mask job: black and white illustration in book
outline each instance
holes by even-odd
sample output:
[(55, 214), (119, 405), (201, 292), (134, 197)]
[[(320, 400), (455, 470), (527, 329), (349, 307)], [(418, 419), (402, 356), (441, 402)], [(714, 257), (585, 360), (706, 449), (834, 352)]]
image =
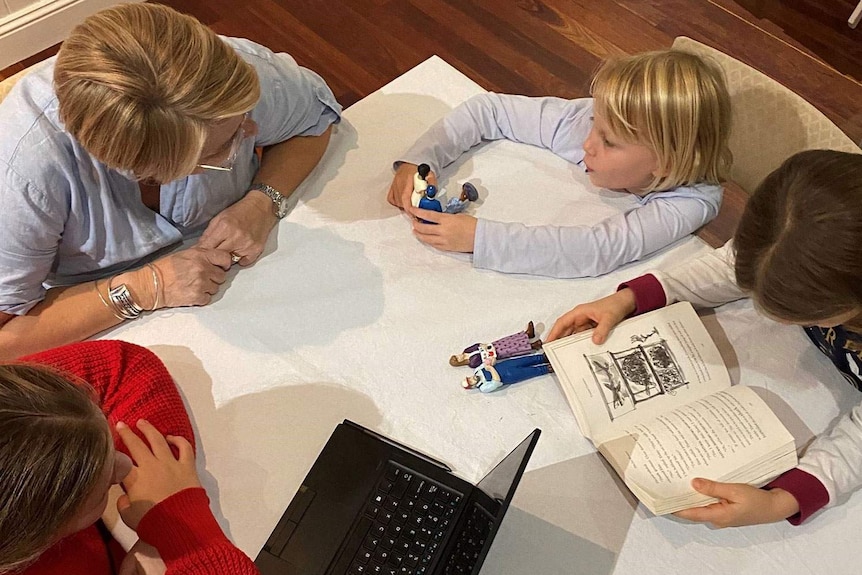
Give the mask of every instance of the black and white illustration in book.
[(638, 404), (664, 394), (675, 394), (678, 389), (689, 384), (669, 344), (659, 333), (658, 328), (654, 327), (651, 332), (631, 336), (632, 347), (619, 351), (610, 351), (584, 356), (606, 405), (609, 417), (612, 421), (637, 409)]

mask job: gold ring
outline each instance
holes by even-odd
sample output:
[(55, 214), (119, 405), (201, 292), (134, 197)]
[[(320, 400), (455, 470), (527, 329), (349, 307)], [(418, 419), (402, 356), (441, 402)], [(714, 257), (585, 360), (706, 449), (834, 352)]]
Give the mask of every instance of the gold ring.
[(243, 256), (234, 252), (230, 252), (230, 253), (232, 264), (236, 264), (237, 263), (241, 260)]

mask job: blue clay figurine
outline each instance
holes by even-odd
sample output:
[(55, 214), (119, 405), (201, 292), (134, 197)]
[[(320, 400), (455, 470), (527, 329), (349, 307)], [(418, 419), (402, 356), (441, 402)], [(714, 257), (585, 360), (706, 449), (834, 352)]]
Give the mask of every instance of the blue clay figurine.
[(550, 373), (554, 372), (545, 354), (535, 354), (498, 361), (493, 366), (489, 360), (485, 362), (475, 370), (474, 374), (466, 378), (462, 383), (462, 387), (469, 389), (478, 388), (481, 393), (490, 393), (504, 386), (508, 385)]
[(462, 212), (469, 202), (475, 202), (478, 198), (478, 192), (474, 185), (469, 182), (465, 182), (462, 186), (462, 192), (458, 198), (453, 197), (448, 200), (444, 213), (456, 214)]

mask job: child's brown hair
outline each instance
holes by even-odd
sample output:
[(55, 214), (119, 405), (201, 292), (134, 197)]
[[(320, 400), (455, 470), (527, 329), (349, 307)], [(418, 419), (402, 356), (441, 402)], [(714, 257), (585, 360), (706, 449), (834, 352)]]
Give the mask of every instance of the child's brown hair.
[(92, 390), (85, 384), (47, 367), (24, 364), (0, 364), (0, 497), (0, 573), (17, 570), (33, 561), (54, 542), (62, 527), (72, 519), (96, 486), (106, 464), (112, 441), (106, 419), (93, 399)]
[(768, 315), (789, 322), (812, 325), (825, 319), (862, 311), (862, 155), (826, 150), (811, 150), (795, 154), (764, 179), (748, 202), (734, 239), (736, 256), (735, 271), (738, 285), (751, 293), (756, 304)]

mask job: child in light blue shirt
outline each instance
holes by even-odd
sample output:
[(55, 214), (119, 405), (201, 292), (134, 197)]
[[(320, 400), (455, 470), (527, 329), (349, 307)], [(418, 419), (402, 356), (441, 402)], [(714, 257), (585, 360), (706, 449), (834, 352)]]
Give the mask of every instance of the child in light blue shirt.
[[(408, 211), (414, 217), (413, 230), (420, 241), (446, 251), (473, 252), (473, 266), (508, 273), (522, 273), (565, 278), (601, 275), (651, 254), (701, 227), (717, 215), (722, 197), (721, 179), (731, 160), (728, 144), (730, 121), (730, 101), (722, 71), (717, 64), (694, 55), (675, 51), (658, 51), (607, 61), (594, 78), (591, 90), (593, 97), (572, 100), (550, 97), (535, 98), (487, 93), (471, 98), (435, 124), (395, 163), (396, 174), (389, 192), (389, 202)], [(460, 214), (430, 214), (409, 205), (412, 177), (418, 163), (430, 164), (429, 182), (436, 184), (436, 174), (464, 153), (485, 141), (506, 139), (549, 149), (560, 157), (584, 167), (594, 185), (638, 196), (638, 203), (626, 212), (586, 226), (528, 226), (515, 222), (498, 222)], [(434, 223), (421, 223), (418, 218)]]

